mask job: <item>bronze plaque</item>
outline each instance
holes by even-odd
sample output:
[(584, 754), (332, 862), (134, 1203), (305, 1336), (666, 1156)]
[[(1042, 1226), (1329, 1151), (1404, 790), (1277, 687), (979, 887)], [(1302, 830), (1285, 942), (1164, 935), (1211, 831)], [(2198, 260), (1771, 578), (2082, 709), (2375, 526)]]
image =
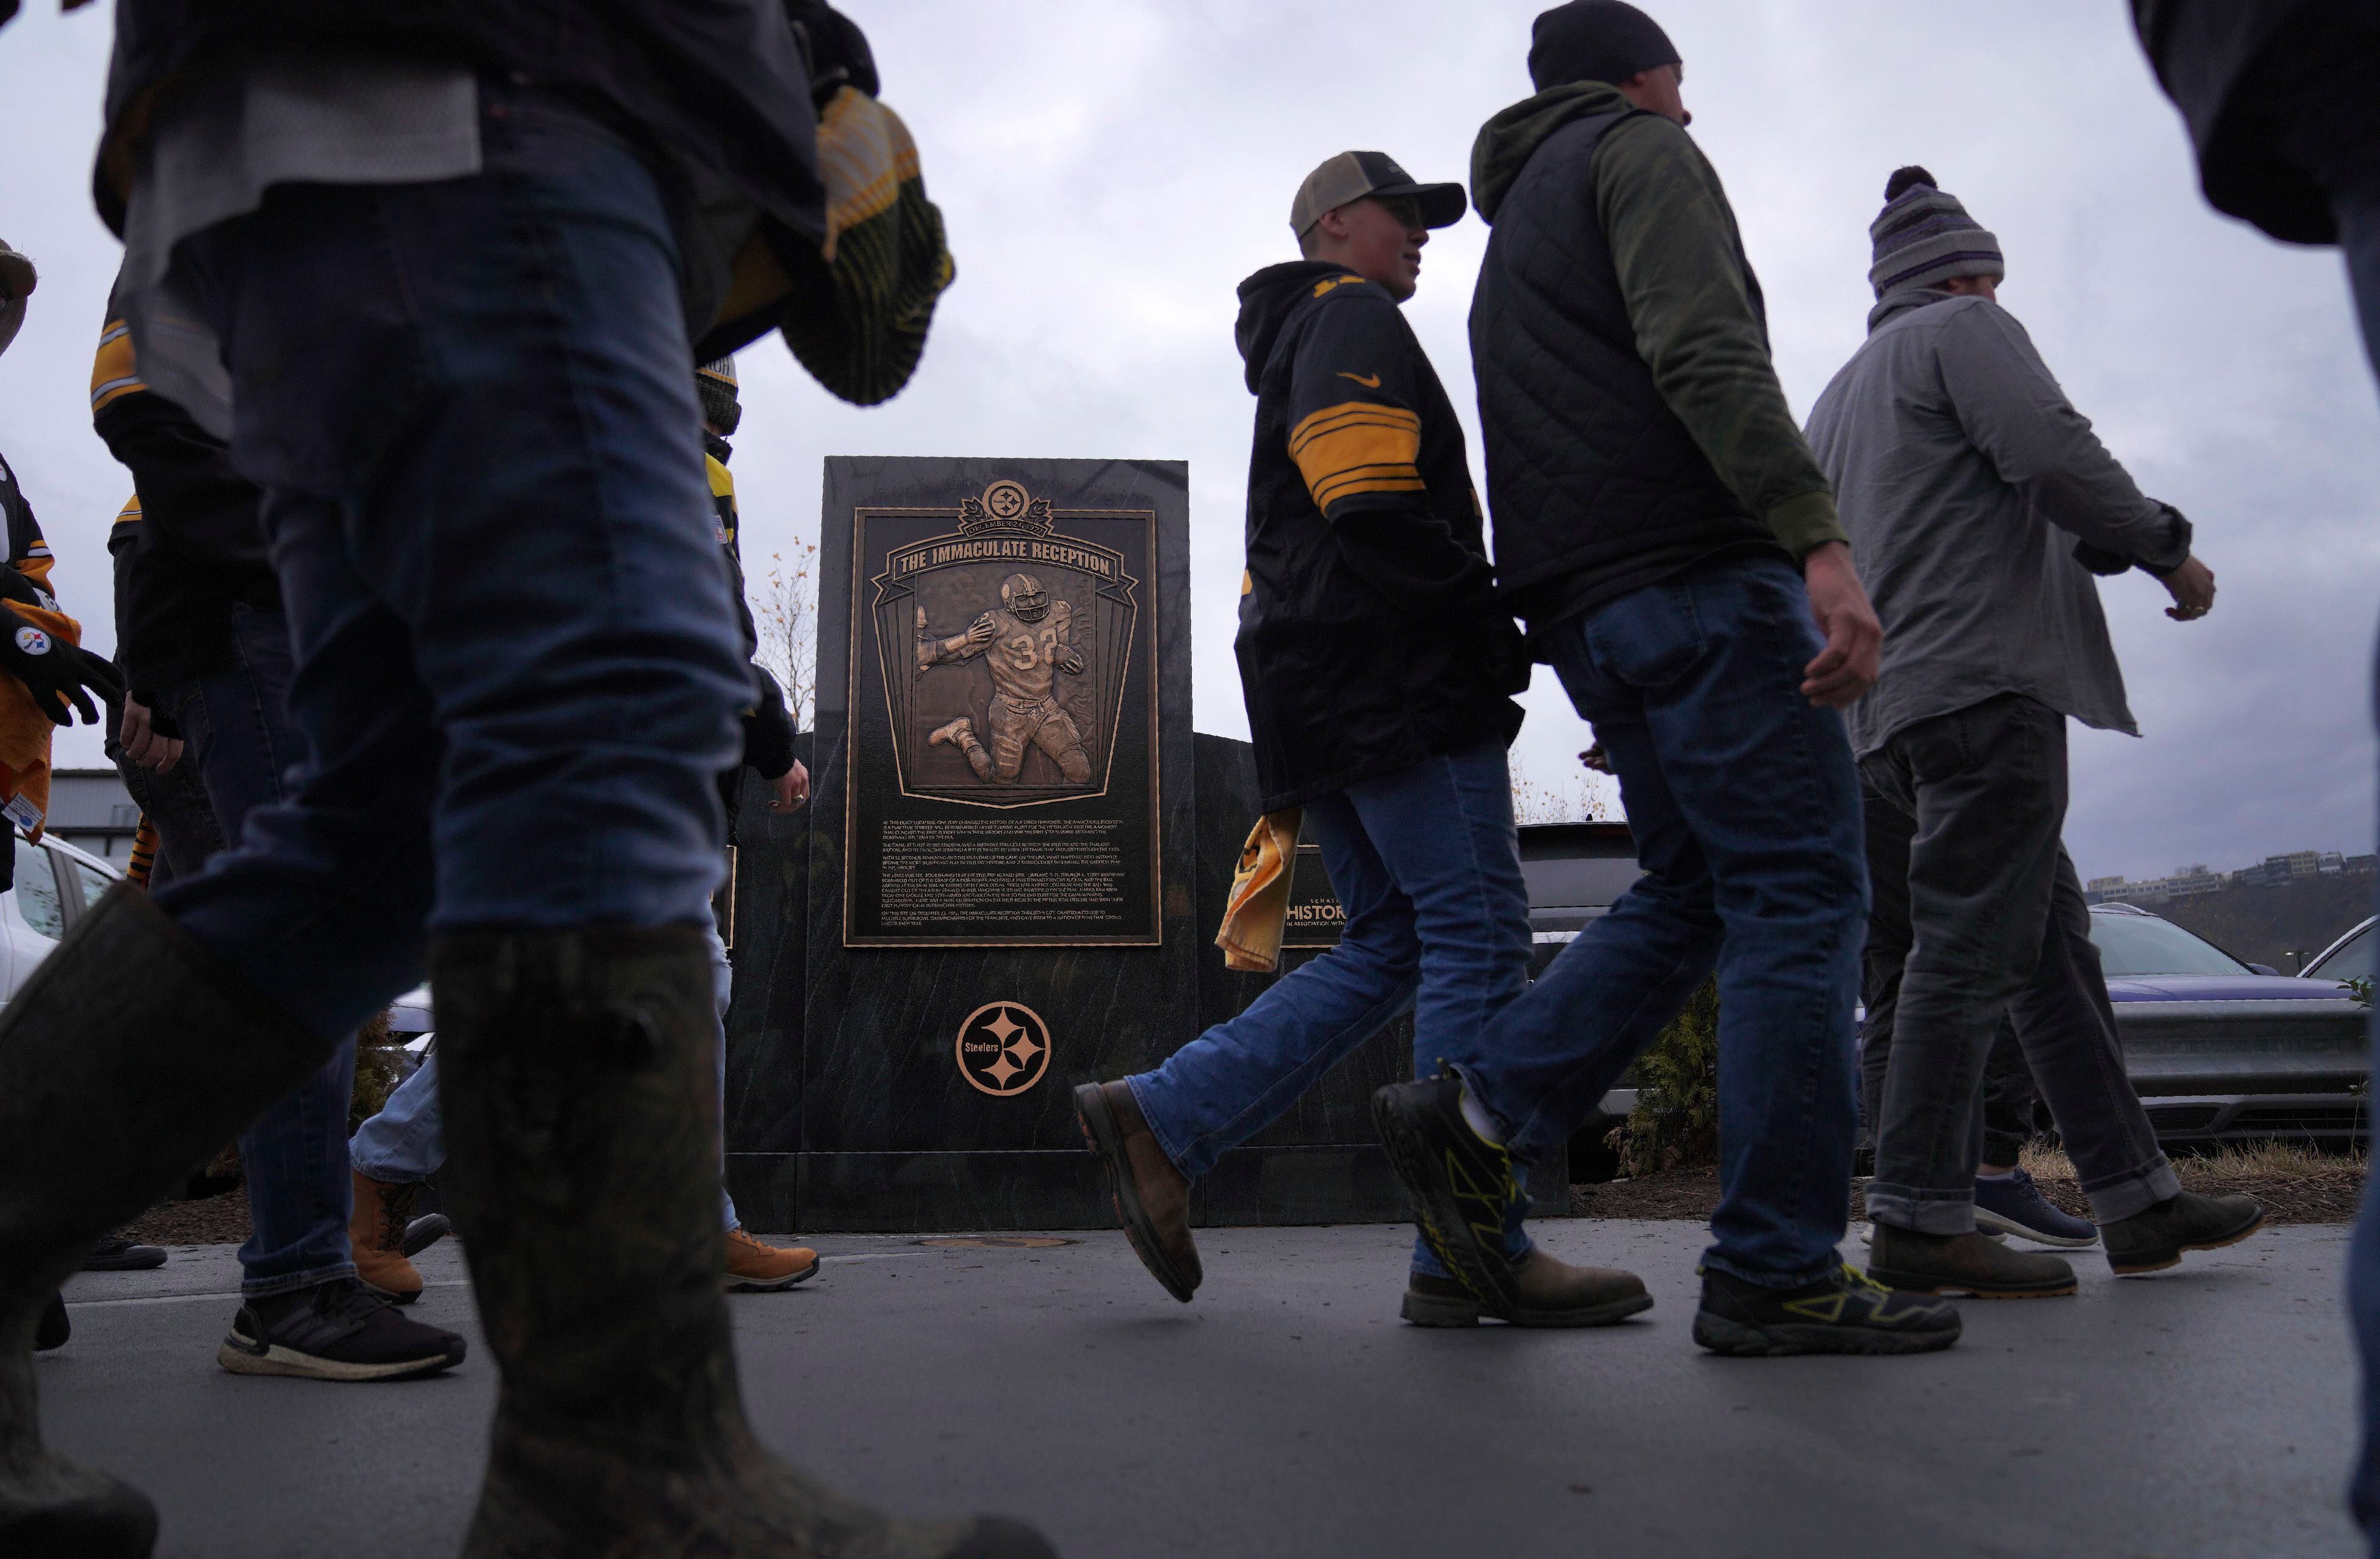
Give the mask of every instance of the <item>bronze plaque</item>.
[(1153, 510), (1056, 508), (1015, 481), (1000, 480), (943, 507), (856, 507), (854, 518), (844, 899), (845, 945), (1151, 945), (1160, 942), (1153, 571), (1157, 518)]

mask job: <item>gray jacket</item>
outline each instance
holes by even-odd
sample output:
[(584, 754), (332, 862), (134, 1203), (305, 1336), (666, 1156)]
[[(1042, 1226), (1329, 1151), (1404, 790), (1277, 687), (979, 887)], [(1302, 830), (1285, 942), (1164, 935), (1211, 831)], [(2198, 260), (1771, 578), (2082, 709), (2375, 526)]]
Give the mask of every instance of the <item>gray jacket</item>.
[(1888, 295), (1870, 312), (1870, 336), (1819, 397), (1806, 436), (1832, 485), (1858, 568), (1885, 629), (1881, 679), (1849, 713), (1854, 751), (1865, 757), (1905, 725), (2014, 691), (2093, 725), (2137, 735), (2092, 576), (2136, 566), (2163, 575), (2190, 555), (2192, 526), (2173, 508), (2143, 496), (2066, 398), (2017, 320), (1992, 301), (1915, 287)]

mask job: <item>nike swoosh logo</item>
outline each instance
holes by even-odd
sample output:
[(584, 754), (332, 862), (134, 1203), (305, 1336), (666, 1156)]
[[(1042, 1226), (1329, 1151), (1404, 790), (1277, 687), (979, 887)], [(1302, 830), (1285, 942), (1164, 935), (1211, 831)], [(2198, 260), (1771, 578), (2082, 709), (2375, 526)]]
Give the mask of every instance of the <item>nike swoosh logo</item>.
[(1342, 371), (1338, 376), (1344, 377), (1365, 387), (1377, 390), (1380, 387), (1381, 380), (1378, 374), (1366, 376)]

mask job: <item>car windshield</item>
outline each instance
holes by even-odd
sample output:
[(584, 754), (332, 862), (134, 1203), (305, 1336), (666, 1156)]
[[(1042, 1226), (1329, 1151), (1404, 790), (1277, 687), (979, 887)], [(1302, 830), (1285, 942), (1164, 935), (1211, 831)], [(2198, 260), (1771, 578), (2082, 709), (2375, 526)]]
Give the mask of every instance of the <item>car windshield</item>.
[(2104, 973), (2110, 977), (2176, 975), (2237, 976), (2253, 973), (2244, 964), (2172, 922), (2151, 916), (2092, 914), (2091, 937), (2100, 954)]
[(2307, 971), (2308, 976), (2341, 980), (2368, 978), (2373, 974), (2374, 939), (2373, 928), (2367, 927)]

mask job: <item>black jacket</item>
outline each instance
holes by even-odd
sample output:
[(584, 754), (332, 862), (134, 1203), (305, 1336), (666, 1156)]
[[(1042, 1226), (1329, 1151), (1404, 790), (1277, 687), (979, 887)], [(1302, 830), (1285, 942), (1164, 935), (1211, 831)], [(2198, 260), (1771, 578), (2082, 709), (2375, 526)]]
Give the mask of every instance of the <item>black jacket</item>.
[[(2321, 40), (2320, 0), (2132, 0), (2136, 27), (2160, 82), (2182, 113), (2198, 155), (2204, 193), (2216, 209), (2253, 223), (2274, 238), (2306, 243), (2333, 243), (2338, 238), (2329, 198), (2311, 172), (2283, 152), (2277, 130), (2291, 108), (2302, 109)], [(2260, 67), (2274, 67), (2262, 93), (2257, 90)]]
[(103, 218), (120, 234), (139, 134), (156, 95), (189, 74), (217, 68), (225, 58), (288, 46), (324, 45), (428, 55), (511, 72), (585, 95), (635, 131), (716, 173), (778, 223), (812, 238), (823, 233), (823, 195), (816, 162), (811, 55), (825, 56), (844, 42), (847, 24), (817, 0), (119, 0), (95, 195)]
[(1246, 520), (1246, 565), (1235, 644), (1265, 810), (1275, 810), (1491, 737), (1509, 743), (1523, 717), (1508, 695), (1525, 687), (1528, 670), (1517, 629), (1498, 603), (1461, 430), (1434, 371), (1394, 302), (1383, 289), (1329, 263), (1303, 262), (1268, 267), (1243, 282), (1236, 337), (1257, 403)]
[[(755, 660), (749, 669), (754, 681), (755, 705), (743, 716), (744, 748), (742, 762), (771, 781), (786, 773), (795, 762), (796, 724), (776, 679)], [(706, 432), (703, 437), (716, 529), (747, 656), (757, 655), (759, 644), (757, 626), (747, 599), (740, 560), (740, 514), (727, 465), (733, 451), (726, 439)], [(732, 822), (738, 771), (731, 770), (721, 777), (722, 794), (728, 798)]]
[(140, 377), (130, 336), (111, 308), (95, 360), (91, 392), (94, 427), (114, 456), (132, 472), (137, 495), (112, 529), (108, 543), (115, 561), (116, 659), (134, 698), (152, 706), (164, 688), (191, 680), (222, 664), (230, 655), (229, 616), (236, 603), (277, 612), (282, 601), (261, 524), (261, 490), (234, 470), (227, 448), (202, 430), (181, 408), (152, 392)]
[[(1662, 394), (1639, 348), (1617, 266), (1598, 215), (1592, 160), (1602, 136), (1636, 111), (1622, 106), (1572, 119), (1537, 143), (1492, 209), (1491, 235), (1478, 277), (1470, 322), (1500, 581), (1509, 605), (1537, 628), (1734, 547), (1775, 549), (1776, 533), (1739, 500)], [(1759, 291), (1739, 245), (1735, 258), (1756, 311)]]

